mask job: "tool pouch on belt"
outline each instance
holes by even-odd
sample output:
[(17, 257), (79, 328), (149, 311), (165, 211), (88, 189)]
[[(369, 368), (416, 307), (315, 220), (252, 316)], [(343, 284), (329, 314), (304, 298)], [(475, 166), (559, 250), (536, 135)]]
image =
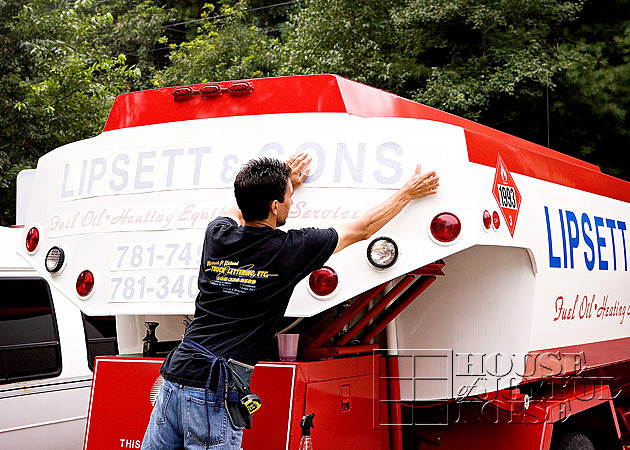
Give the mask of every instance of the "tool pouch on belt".
[(231, 359), (228, 362), (228, 366), (231, 370), (233, 375), (233, 382), (228, 388), (228, 395), (226, 399), (226, 408), (232, 424), (237, 429), (251, 429), (251, 417), (254, 412), (260, 408), (261, 403), (259, 397), (251, 392), (249, 385), (254, 367)]

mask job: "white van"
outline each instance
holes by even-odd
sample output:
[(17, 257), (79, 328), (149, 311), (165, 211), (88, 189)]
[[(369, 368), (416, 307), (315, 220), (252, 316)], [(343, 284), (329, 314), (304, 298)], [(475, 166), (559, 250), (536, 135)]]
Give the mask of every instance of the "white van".
[(82, 448), (91, 383), (93, 362), (96, 355), (117, 353), (114, 317), (87, 317), (63, 295), (37, 274), (33, 268), (17, 254), (17, 247), (21, 244), (23, 231), (18, 228), (0, 227), (0, 341), (0, 448), (4, 450), (25, 449), (69, 450)]

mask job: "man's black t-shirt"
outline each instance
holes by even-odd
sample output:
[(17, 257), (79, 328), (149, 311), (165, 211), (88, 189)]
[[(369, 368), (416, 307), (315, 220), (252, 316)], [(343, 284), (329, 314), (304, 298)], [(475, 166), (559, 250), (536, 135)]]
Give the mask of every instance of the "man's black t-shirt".
[[(236, 222), (226, 217), (218, 217), (207, 226), (199, 278), (199, 288), (194, 319), (186, 330), (186, 337), (203, 346), (219, 357), (230, 358), (252, 365), (257, 362), (263, 350), (273, 338), (283, 317), (295, 285), (314, 270), (320, 267), (332, 254), (339, 238), (334, 228), (322, 229), (308, 228), (286, 232), (268, 227), (238, 226)], [(170, 381), (194, 387), (204, 387), (208, 377), (208, 360), (195, 354), (193, 350), (181, 345), (166, 358), (161, 370), (162, 375)]]

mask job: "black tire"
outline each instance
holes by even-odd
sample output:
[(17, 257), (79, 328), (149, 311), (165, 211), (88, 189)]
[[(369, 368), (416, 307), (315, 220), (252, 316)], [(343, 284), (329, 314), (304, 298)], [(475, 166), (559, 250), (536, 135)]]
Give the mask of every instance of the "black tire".
[(595, 448), (591, 441), (584, 435), (580, 433), (574, 432), (568, 432), (561, 434), (556, 440), (554, 436), (550, 450), (595, 450)]

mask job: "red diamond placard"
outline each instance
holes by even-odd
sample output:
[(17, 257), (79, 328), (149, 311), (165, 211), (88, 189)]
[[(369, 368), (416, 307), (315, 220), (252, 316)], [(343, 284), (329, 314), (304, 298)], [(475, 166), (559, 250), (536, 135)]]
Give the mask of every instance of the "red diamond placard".
[(496, 171), (492, 191), (501, 211), (511, 236), (513, 237), (520, 208), (522, 197), (510, 173), (499, 154), (498, 156)]

